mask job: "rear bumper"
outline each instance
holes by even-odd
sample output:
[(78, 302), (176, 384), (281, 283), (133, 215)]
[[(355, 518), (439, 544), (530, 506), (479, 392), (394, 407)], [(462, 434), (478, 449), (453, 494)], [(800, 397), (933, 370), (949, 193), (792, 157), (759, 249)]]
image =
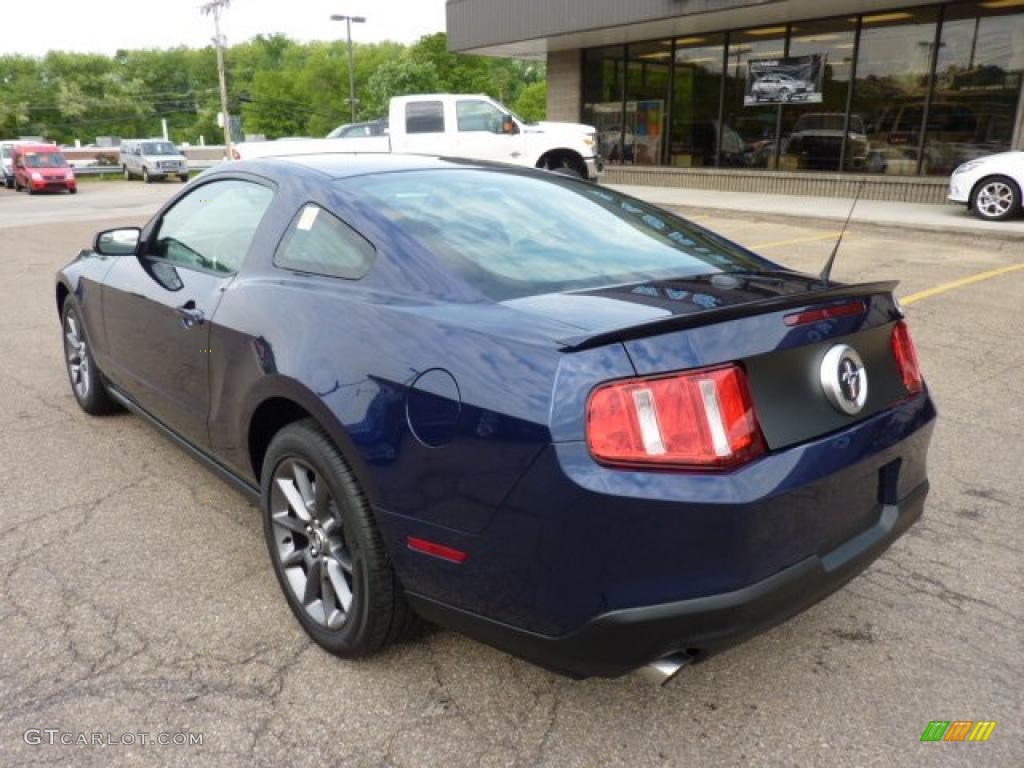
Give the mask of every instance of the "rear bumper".
[(408, 596), (416, 610), (426, 618), (448, 626), (545, 667), (574, 676), (618, 677), (673, 652), (683, 651), (699, 659), (721, 651), (782, 622), (833, 593), (866, 568), (921, 516), (929, 486), (925, 480), (896, 503), (880, 506), (875, 524), (823, 555), (812, 555), (762, 580), (733, 591), (655, 605), (616, 610), (600, 614), (566, 635), (548, 636), (524, 630), (414, 594)]

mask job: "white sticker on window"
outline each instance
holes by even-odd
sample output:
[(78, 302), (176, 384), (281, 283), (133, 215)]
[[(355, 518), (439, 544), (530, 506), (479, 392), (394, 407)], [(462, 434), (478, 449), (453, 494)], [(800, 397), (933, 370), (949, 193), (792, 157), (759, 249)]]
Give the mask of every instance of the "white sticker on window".
[(307, 206), (303, 211), (297, 225), (297, 230), (307, 231), (311, 229), (316, 219), (320, 209), (315, 206)]

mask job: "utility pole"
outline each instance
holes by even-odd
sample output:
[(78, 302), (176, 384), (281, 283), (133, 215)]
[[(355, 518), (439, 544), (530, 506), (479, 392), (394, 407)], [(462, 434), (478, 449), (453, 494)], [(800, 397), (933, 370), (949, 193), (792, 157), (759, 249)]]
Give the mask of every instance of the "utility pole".
[(356, 105), (354, 75), (354, 61), (351, 28), (352, 23), (366, 23), (366, 17), (335, 14), (329, 18), (334, 21), (345, 21), (347, 33), (348, 63), (349, 75), (351, 119), (352, 123), (356, 122)]
[(223, 117), (224, 139), (226, 156), (228, 160), (232, 159), (231, 123), (228, 107), (228, 100), (223, 51), (225, 40), (220, 29), (221, 12), (230, 6), (231, 0), (211, 0), (201, 5), (200, 10), (203, 15), (213, 15), (215, 27), (215, 36), (212, 41), (216, 44), (217, 62), (221, 107), (221, 112)]

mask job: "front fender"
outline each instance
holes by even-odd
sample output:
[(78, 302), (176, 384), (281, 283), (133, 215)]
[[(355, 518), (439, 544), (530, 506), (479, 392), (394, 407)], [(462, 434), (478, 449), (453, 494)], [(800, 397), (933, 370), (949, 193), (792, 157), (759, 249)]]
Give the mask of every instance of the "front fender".
[(109, 351), (103, 322), (102, 305), (102, 286), (117, 257), (109, 257), (98, 254), (91, 250), (81, 250), (75, 259), (57, 273), (55, 277), (55, 296), (58, 319), (62, 311), (64, 298), (72, 295), (79, 308), (85, 327), (85, 331), (98, 364), (102, 367)]

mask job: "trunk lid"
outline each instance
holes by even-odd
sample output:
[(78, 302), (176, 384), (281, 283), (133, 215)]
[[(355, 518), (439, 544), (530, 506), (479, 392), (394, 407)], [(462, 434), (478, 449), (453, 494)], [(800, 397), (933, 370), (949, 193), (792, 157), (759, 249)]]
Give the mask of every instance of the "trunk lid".
[[(518, 299), (505, 304), (580, 328), (581, 332), (561, 340), (568, 353), (618, 343), (624, 346), (638, 375), (647, 376), (738, 361), (746, 370), (756, 411), (768, 448), (776, 450), (834, 432), (888, 409), (908, 395), (891, 348), (892, 325), (902, 316), (892, 296), (895, 282), (823, 287), (818, 278), (786, 272), (748, 274), (724, 273), (683, 279), (640, 283), (580, 292)], [(868, 398), (856, 413), (844, 412), (830, 400), (823, 379), (842, 375), (831, 362), (826, 364), (826, 353), (841, 344), (852, 348), (864, 363)], [(794, 323), (795, 316), (804, 312), (853, 305), (854, 314)]]

